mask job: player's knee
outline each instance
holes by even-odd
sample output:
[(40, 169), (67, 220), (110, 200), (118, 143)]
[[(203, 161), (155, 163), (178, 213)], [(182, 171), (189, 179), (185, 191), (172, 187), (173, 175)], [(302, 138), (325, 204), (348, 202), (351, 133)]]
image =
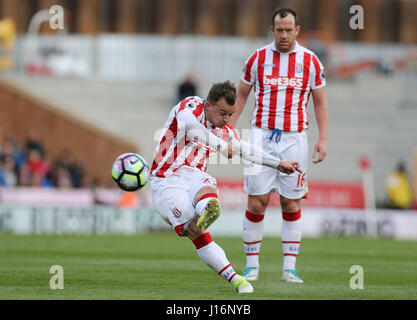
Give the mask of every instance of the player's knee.
[(256, 214), (263, 214), (266, 210), (268, 203), (266, 203), (262, 201), (259, 199), (252, 199), (252, 201), (249, 201), (248, 204), (248, 210), (253, 213)]
[(300, 209), (300, 200), (296, 200), (284, 198), (285, 197), (280, 197), (280, 201), (281, 207), (283, 212), (290, 213), (295, 213), (299, 211)]

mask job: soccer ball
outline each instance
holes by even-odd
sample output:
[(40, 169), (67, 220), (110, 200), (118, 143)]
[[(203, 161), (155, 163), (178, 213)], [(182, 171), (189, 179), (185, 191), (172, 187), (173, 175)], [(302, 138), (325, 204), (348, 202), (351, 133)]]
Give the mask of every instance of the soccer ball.
[(149, 175), (149, 167), (144, 158), (134, 153), (125, 153), (117, 157), (112, 166), (112, 177), (117, 186), (126, 191), (135, 191), (140, 189), (146, 185)]

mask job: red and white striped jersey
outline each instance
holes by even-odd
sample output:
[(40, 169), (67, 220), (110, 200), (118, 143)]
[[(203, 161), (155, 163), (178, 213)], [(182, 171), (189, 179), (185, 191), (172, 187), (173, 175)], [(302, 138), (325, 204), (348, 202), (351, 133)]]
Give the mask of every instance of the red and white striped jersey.
[(276, 50), (275, 41), (259, 49), (246, 60), (241, 79), (245, 84), (254, 85), (255, 105), (251, 123), (255, 126), (268, 129), (279, 129), (285, 131), (300, 132), (308, 128), (308, 118), (307, 105), (311, 90), (320, 88), (326, 84), (324, 76), (323, 66), (317, 57), (313, 52), (298, 44), (297, 41), (293, 51), (286, 53), (282, 53)]
[(206, 171), (209, 157), (211, 152), (217, 152), (218, 150), (185, 135), (185, 124), (177, 118), (184, 119), (180, 115), (185, 112), (192, 115), (192, 120), (196, 119), (206, 130), (222, 140), (231, 143), (239, 140), (238, 136), (230, 125), (218, 128), (211, 124), (206, 117), (203, 106), (205, 100), (199, 97), (195, 96), (186, 98), (177, 104), (171, 111), (160, 136), (160, 139), (156, 147), (154, 160), (151, 169), (151, 175), (164, 178), (171, 175), (177, 171), (181, 166), (188, 166), (196, 168), (204, 172)]

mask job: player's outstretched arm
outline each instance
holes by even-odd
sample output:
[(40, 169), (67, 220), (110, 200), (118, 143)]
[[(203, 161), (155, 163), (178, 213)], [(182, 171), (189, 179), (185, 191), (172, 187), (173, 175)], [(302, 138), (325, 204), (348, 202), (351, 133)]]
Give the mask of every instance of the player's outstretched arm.
[(220, 152), (229, 158), (236, 154), (240, 155), (241, 158), (256, 164), (268, 166), (288, 174), (294, 172), (295, 170), (300, 171), (298, 162), (294, 161), (281, 160), (269, 154), (263, 152), (260, 148), (245, 141), (240, 141), (234, 136), (232, 142), (227, 143), (207, 130), (202, 124), (198, 122), (194, 116), (190, 112), (182, 111), (177, 114), (177, 118), (181, 123), (178, 127), (183, 127), (187, 136), (196, 141), (211, 147), (211, 148)]
[(239, 141), (235, 140), (234, 142), (229, 144), (229, 156), (232, 149), (232, 155), (237, 154), (243, 159), (256, 164), (260, 165), (264, 165), (272, 168), (277, 169), (282, 172), (288, 174), (292, 173), (296, 171), (302, 172), (299, 167), (299, 163), (297, 161), (283, 160), (262, 151), (262, 149), (256, 146), (245, 141)]

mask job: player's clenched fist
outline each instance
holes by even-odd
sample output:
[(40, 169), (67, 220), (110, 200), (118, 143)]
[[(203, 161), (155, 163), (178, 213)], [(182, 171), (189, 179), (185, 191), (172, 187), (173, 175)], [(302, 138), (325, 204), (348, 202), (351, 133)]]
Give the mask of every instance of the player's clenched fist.
[(295, 161), (283, 160), (281, 160), (278, 166), (278, 170), (284, 173), (289, 174), (293, 173), (295, 171), (302, 173), (302, 172), (299, 167), (299, 162)]

